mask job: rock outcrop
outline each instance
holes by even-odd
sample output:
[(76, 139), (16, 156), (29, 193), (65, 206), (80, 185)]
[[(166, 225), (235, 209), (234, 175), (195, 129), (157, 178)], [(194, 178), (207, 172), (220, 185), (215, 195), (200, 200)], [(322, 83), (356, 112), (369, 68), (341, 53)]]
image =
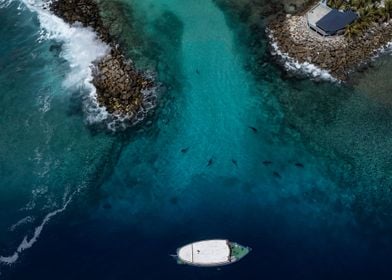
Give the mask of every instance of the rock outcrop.
[(291, 58), (299, 63), (310, 63), (322, 69), (327, 71), (335, 78), (339, 80), (344, 81), (348, 79), (350, 73), (356, 70), (360, 66), (367, 62), (378, 53), (380, 49), (387, 45), (392, 39), (392, 23), (374, 24), (367, 32), (360, 36), (353, 38), (348, 38), (344, 36), (324, 37), (309, 29), (307, 25), (306, 17), (303, 15), (287, 16), (277, 17), (268, 27), (270, 33), (271, 43), (275, 43), (281, 52), (286, 54)]
[(93, 83), (97, 90), (97, 100), (100, 105), (106, 107), (107, 111), (114, 116), (130, 120), (133, 124), (144, 118), (150, 109), (155, 106), (155, 98), (154, 91), (155, 85), (153, 79), (144, 73), (137, 70), (131, 60), (125, 57), (122, 50), (116, 43), (103, 23), (97, 3), (93, 0), (56, 0), (51, 3), (49, 7), (52, 12), (68, 23), (73, 24), (78, 22), (84, 26), (92, 28), (97, 34), (100, 39), (111, 47), (110, 53), (100, 60), (95, 62), (93, 73)]
[(152, 80), (147, 78), (144, 74), (139, 72), (133, 67), (131, 62), (127, 61), (118, 49), (113, 49), (110, 54), (97, 63), (96, 69), (94, 72), (94, 78), (93, 82), (97, 89), (98, 93), (98, 102), (106, 107), (109, 113), (113, 113), (116, 115), (125, 115), (131, 118), (136, 117), (138, 120), (144, 118), (144, 114), (154, 106), (155, 98), (152, 94), (154, 84)]

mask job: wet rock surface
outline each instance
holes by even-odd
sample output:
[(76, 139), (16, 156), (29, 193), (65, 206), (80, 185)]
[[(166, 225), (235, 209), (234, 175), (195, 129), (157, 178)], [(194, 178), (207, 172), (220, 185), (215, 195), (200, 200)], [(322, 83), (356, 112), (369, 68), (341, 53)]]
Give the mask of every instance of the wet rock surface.
[(311, 63), (324, 70), (327, 70), (335, 78), (339, 80), (344, 81), (348, 79), (350, 73), (359, 69), (379, 53), (380, 49), (387, 45), (392, 39), (392, 23), (380, 24), (375, 24), (366, 32), (362, 35), (354, 38), (348, 38), (343, 36), (327, 37), (323, 37), (308, 28), (305, 14), (292, 16), (288, 15), (282, 15), (273, 20), (268, 27), (270, 33), (271, 43), (275, 43), (281, 52), (300, 63)]
[(116, 115), (126, 115), (130, 117), (143, 118), (145, 113), (154, 106), (155, 98), (152, 93), (154, 86), (152, 79), (148, 79), (144, 74), (139, 72), (133, 67), (131, 62), (126, 60), (118, 49), (112, 49), (111, 53), (98, 62), (94, 74), (94, 78), (93, 82), (99, 92), (98, 97), (99, 103), (104, 105), (110, 113), (114, 113)]
[(97, 90), (97, 100), (100, 106), (104, 106), (109, 113), (118, 118), (130, 120), (132, 123), (136, 123), (143, 119), (151, 109), (155, 107), (156, 98), (154, 94), (155, 83), (152, 78), (136, 69), (132, 61), (124, 56), (123, 52), (109, 32), (103, 23), (97, 3), (93, 0), (56, 0), (50, 4), (49, 9), (56, 15), (60, 17), (69, 24), (79, 23), (86, 27), (92, 28), (97, 34), (100, 39), (111, 47), (111, 51), (104, 57), (100, 60), (95, 62), (93, 73), (93, 83)]
[(49, 7), (52, 12), (56, 15), (61, 18), (68, 23), (72, 24), (78, 22), (84, 26), (93, 28), (97, 33), (102, 41), (109, 43), (112, 41), (111, 37), (100, 16), (99, 8), (94, 0), (55, 0), (50, 3)]

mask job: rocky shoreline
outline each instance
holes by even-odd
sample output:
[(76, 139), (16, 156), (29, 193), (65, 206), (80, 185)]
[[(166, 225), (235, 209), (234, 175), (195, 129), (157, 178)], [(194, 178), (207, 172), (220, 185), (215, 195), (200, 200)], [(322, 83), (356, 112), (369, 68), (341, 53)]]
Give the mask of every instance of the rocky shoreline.
[[(314, 66), (313, 71), (309, 71), (308, 75), (315, 77), (321, 73), (328, 73), (334, 79), (341, 81), (347, 81), (349, 78), (349, 74), (365, 65), (374, 57), (392, 40), (392, 22), (380, 24), (376, 23), (364, 34), (354, 38), (348, 38), (344, 36), (326, 37), (324, 38), (308, 28), (305, 14), (302, 12), (295, 15), (282, 15), (274, 19), (269, 25), (267, 31), (269, 34), (270, 42), (273, 55), (278, 56), (279, 60), (286, 68), (301, 71), (302, 65), (308, 66), (310, 65)], [(295, 65), (287, 67), (287, 63)]]
[(80, 23), (85, 27), (92, 28), (97, 34), (100, 40), (106, 43), (110, 46), (110, 52), (104, 57), (94, 63), (92, 84), (97, 88), (97, 101), (100, 106), (104, 106), (109, 113), (115, 118), (128, 120), (133, 124), (137, 123), (145, 118), (148, 112), (155, 107), (156, 101), (155, 90), (156, 86), (153, 79), (146, 74), (137, 70), (131, 60), (126, 58), (123, 52), (109, 32), (103, 23), (97, 3), (93, 0), (55, 0), (50, 3), (48, 8), (57, 16), (61, 18), (66, 22), (70, 24)]

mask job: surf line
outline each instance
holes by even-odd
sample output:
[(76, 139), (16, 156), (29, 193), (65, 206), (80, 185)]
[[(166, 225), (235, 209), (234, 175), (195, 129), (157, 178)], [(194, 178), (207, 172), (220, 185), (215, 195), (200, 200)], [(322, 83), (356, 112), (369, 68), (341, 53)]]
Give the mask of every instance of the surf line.
[(52, 218), (61, 213), (64, 212), (72, 200), (74, 196), (78, 191), (77, 189), (76, 191), (71, 194), (62, 207), (58, 209), (47, 214), (42, 221), (40, 225), (35, 228), (33, 236), (32, 236), (29, 240), (27, 234), (16, 250), (12, 255), (8, 256), (0, 256), (0, 264), (11, 265), (16, 262), (19, 258), (21, 253), (26, 250), (31, 248), (37, 241), (40, 236), (41, 233), (45, 226)]
[[(81, 91), (87, 95), (82, 102), (86, 123), (91, 125), (99, 123), (105, 123), (108, 129), (114, 131), (118, 128), (123, 129), (137, 124), (144, 120), (156, 106), (159, 85), (155, 81), (155, 73), (149, 70), (143, 71), (137, 69), (132, 60), (125, 56), (124, 52), (109, 34), (99, 15), (99, 8), (95, 1), (87, 0), (19, 0), (19, 10), (26, 9), (36, 14), (40, 27), (37, 42), (47, 41), (53, 41), (61, 44), (61, 51), (59, 56), (67, 61), (71, 67), (63, 83), (64, 88)], [(16, 0), (0, 0), (0, 8), (5, 7)], [(93, 29), (92, 20), (98, 27)], [(95, 16), (91, 16), (87, 11), (92, 12)], [(73, 13), (67, 12), (69, 7)]]

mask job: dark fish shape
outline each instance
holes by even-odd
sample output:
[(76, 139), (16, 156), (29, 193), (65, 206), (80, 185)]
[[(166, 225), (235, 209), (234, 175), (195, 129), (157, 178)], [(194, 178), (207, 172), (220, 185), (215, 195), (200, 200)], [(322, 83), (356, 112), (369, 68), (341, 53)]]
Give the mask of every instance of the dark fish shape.
[(233, 164), (237, 167), (238, 167), (238, 163), (237, 160), (233, 159), (231, 160)]
[(249, 126), (250, 129), (255, 133), (259, 132), (258, 131), (257, 128), (253, 127), (254, 126)]
[(273, 176), (279, 179), (280, 179), (283, 177), (280, 175), (281, 174), (275, 171), (273, 172)]
[(304, 165), (301, 163), (297, 162), (296, 164), (295, 162), (295, 166), (299, 168), (304, 168)]
[(188, 152), (190, 147), (185, 147), (187, 148), (182, 148), (181, 151), (181, 153), (187, 153)]
[(273, 162), (269, 160), (264, 160), (262, 163), (267, 166), (267, 165), (271, 165)]
[(196, 72), (199, 76), (200, 75), (200, 71), (197, 69), (196, 68)]
[(211, 166), (213, 163), (213, 159), (212, 158), (210, 159), (209, 160), (207, 164), (207, 167)]

